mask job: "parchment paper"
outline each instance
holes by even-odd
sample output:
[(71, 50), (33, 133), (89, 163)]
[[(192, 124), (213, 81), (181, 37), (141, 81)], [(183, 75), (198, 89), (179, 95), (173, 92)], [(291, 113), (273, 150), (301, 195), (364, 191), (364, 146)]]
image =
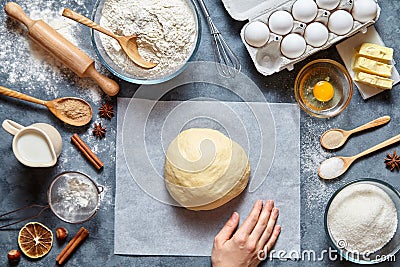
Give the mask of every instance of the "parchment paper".
[[(135, 99), (135, 110), (131, 109), (127, 110), (130, 99), (118, 98), (117, 154), (116, 165), (115, 235), (114, 253), (129, 255), (171, 255), (194, 256), (210, 256), (213, 239), (233, 211), (238, 211), (241, 216), (241, 223), (247, 216), (255, 200), (260, 199), (273, 199), (280, 210), (280, 214), (278, 222), (282, 227), (282, 232), (275, 248), (276, 250), (293, 251), (300, 251), (300, 180), (299, 109), (297, 105), (289, 104), (269, 104), (275, 121), (276, 143), (276, 151), (271, 169), (268, 168), (266, 176), (261, 185), (252, 192), (246, 189), (241, 195), (225, 205), (215, 210), (194, 212), (173, 205), (166, 200), (155, 197), (143, 190), (136, 180), (131, 176), (131, 172), (142, 177), (149, 176), (151, 170), (136, 165), (133, 172), (127, 165), (131, 157), (135, 157), (142, 151), (135, 151), (135, 147), (123, 147), (126, 143), (131, 144), (125, 140), (134, 140), (137, 130), (132, 124), (130, 129), (123, 129), (124, 120), (132, 118), (136, 120), (142, 116), (147, 116), (145, 112), (140, 112), (140, 106), (154, 105), (154, 100)], [(142, 119), (147, 120), (146, 129), (146, 153), (140, 156), (152, 158), (153, 167), (158, 173), (163, 174), (164, 158), (164, 151), (172, 136), (163, 137), (158, 143), (153, 140), (160, 139), (159, 125), (171, 121), (176, 121), (171, 116), (179, 117), (188, 112), (174, 112), (178, 107), (184, 110), (206, 110), (216, 113), (221, 113), (220, 104), (207, 101), (188, 101), (180, 102), (168, 101), (164, 102), (160, 101), (151, 116)], [(252, 119), (246, 115), (249, 108), (259, 109), (268, 103), (263, 103), (224, 102), (237, 115), (242, 117), (241, 122), (245, 124)], [(205, 118), (199, 118), (189, 122), (182, 128), (201, 127), (220, 128), (218, 122)], [(246, 151), (257, 151), (260, 144), (257, 140), (253, 140), (250, 133), (247, 144), (241, 144)], [(162, 195), (168, 194), (162, 180), (156, 182), (151, 186)], [(257, 164), (249, 153), (250, 165), (254, 168)], [(271, 118), (258, 122), (272, 125)], [(234, 133), (228, 132), (234, 141), (241, 142), (234, 138)], [(166, 119), (164, 114), (170, 114)], [(156, 110), (163, 111), (162, 115)]]

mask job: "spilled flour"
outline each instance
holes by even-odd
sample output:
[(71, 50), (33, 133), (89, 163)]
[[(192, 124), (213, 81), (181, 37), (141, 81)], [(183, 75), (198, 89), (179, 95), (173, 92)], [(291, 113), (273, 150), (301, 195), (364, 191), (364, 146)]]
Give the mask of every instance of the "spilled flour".
[(133, 0), (129, 1), (123, 0), (106, 0), (102, 12), (102, 16), (99, 24), (109, 29), (116, 34), (125, 36), (138, 35), (137, 41), (140, 55), (145, 59), (159, 64), (154, 68), (147, 70), (137, 66), (129, 59), (116, 40), (100, 33), (100, 36), (103, 46), (112, 61), (126, 72), (140, 78), (161, 78), (169, 75), (178, 69), (192, 53), (196, 39), (196, 25), (195, 18), (191, 9), (185, 0), (143, 0), (137, 1)]
[[(30, 39), (26, 26), (19, 22), (8, 17), (4, 12), (0, 19), (0, 67), (1, 85), (45, 100), (53, 99), (66, 96), (76, 96), (88, 101), (92, 106), (94, 113), (106, 98), (98, 85), (89, 78), (80, 78), (68, 68)], [(86, 27), (62, 16), (62, 8), (70, 8), (90, 18), (91, 6), (88, 1), (80, 0), (60, 0), (54, 1), (31, 0), (18, 2), (27, 15), (36, 20), (41, 19), (78, 47), (90, 57), (96, 60), (96, 56), (91, 43), (90, 30)], [(84, 139), (97, 155), (110, 155), (107, 158), (103, 156), (102, 160), (109, 162), (102, 174), (112, 168), (115, 161), (115, 143), (116, 129), (112, 125), (113, 121), (107, 121), (103, 123), (107, 126), (107, 137), (101, 142), (94, 142), (90, 129), (79, 135)], [(74, 129), (66, 125), (58, 128), (62, 135), (64, 143), (63, 150), (53, 171), (59, 173), (69, 170), (76, 170), (79, 163), (85, 160), (74, 147), (67, 142)], [(107, 179), (100, 175), (93, 175), (94, 180), (105, 187), (101, 195), (102, 203), (101, 209), (110, 209), (113, 202), (112, 190), (113, 186), (113, 180)], [(0, 97), (0, 107), (14, 105), (8, 97)], [(19, 109), (22, 117), (26, 114), (25, 108), (30, 104), (22, 103)], [(96, 69), (103, 74), (108, 73), (105, 68), (96, 62)], [(40, 118), (30, 115), (27, 119), (27, 124), (32, 123)], [(84, 162), (80, 171), (86, 172), (90, 169), (90, 165), (86, 166)], [(10, 184), (16, 181), (7, 179)], [(99, 118), (94, 116), (93, 122)], [(20, 190), (20, 194), (26, 193)]]
[[(324, 150), (321, 146), (319, 140), (322, 133), (326, 130), (326, 126), (312, 119), (304, 119), (302, 122), (302, 126), (305, 130), (301, 135), (301, 177), (304, 177), (302, 191), (302, 196), (305, 202), (305, 209), (308, 211), (312, 211), (310, 216), (316, 216), (316, 214), (323, 214), (324, 208), (323, 203), (327, 201), (335, 190), (336, 189), (324, 180), (318, 177), (318, 168), (322, 161), (332, 156), (332, 154)], [(323, 213), (315, 213), (316, 209)]]
[[(0, 41), (0, 73), (6, 78), (2, 82), (3, 85), (22, 92), (34, 95), (44, 95), (42, 99), (50, 99), (59, 97), (60, 87), (67, 87), (71, 92), (71, 96), (75, 94), (97, 104), (101, 101), (102, 92), (95, 82), (86, 78), (84, 79), (80, 78), (59, 61), (35, 43), (29, 38), (27, 29), (23, 24), (4, 15), (1, 19), (0, 30), (1, 36), (8, 36)], [(94, 56), (90, 41), (90, 37), (82, 38), (81, 31), (87, 30), (82, 26), (73, 21), (61, 16), (63, 8), (73, 5), (72, 1), (81, 8), (80, 12), (85, 15), (89, 14), (89, 10), (86, 9), (82, 0), (66, 1), (68, 0), (54, 1), (42, 1), (34, 0), (20, 3), (22, 7), (33, 20), (41, 19), (51, 26), (72, 43), (76, 45), (83, 51), (93, 58)], [(105, 68), (101, 69), (97, 68), (100, 72), (104, 72)]]

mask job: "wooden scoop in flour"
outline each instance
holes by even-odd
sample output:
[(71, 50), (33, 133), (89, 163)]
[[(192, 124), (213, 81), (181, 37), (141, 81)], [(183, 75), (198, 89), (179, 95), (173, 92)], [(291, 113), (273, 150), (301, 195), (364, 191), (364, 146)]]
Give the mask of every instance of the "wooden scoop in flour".
[(69, 9), (65, 8), (63, 11), (62, 15), (73, 20), (78, 22), (91, 28), (107, 35), (117, 40), (121, 47), (125, 52), (126, 54), (134, 63), (143, 68), (148, 69), (154, 68), (158, 64), (151, 62), (147, 61), (141, 57), (138, 50), (137, 39), (136, 35), (129, 36), (125, 36), (117, 35), (107, 30), (84, 16)]
[(8, 2), (5, 6), (5, 11), (7, 15), (25, 24), (29, 31), (29, 36), (38, 44), (52, 54), (61, 61), (80, 77), (91, 77), (102, 89), (107, 95), (113, 96), (117, 94), (119, 90), (119, 85), (114, 81), (100, 74), (94, 67), (94, 60), (89, 57), (73, 44), (66, 39), (42, 20), (33, 20), (27, 16), (21, 7), (17, 4), (13, 2)]

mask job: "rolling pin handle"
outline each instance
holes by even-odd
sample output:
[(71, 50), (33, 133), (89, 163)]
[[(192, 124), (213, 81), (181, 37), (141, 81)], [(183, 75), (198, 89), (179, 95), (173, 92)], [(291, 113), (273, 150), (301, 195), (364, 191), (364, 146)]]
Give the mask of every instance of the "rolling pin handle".
[(83, 77), (90, 77), (94, 80), (96, 81), (96, 82), (107, 95), (112, 96), (116, 95), (119, 91), (119, 85), (113, 80), (101, 74), (95, 69), (94, 64), (93, 62), (87, 69), (84, 74)]
[(7, 14), (9, 16), (21, 22), (26, 25), (29, 30), (31, 28), (36, 21), (31, 19), (23, 10), (19, 5), (14, 2), (8, 2), (5, 6), (5, 11)]

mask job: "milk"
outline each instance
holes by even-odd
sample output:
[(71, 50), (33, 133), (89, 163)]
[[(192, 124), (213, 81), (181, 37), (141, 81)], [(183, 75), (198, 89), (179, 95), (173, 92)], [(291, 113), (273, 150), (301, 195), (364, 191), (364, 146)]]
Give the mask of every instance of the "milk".
[(36, 123), (29, 126), (25, 127), (11, 120), (7, 119), (2, 122), (3, 129), (14, 136), (12, 144), (12, 147), (14, 154), (20, 163), (30, 167), (52, 167), (57, 163), (57, 159), (61, 152), (62, 146), (62, 139), (60, 133), (54, 127), (49, 124), (43, 123)]
[(37, 132), (30, 131), (20, 136), (17, 142), (18, 151), (21, 157), (28, 161), (36, 163), (47, 163), (52, 162), (53, 158), (49, 144), (44, 136)]

